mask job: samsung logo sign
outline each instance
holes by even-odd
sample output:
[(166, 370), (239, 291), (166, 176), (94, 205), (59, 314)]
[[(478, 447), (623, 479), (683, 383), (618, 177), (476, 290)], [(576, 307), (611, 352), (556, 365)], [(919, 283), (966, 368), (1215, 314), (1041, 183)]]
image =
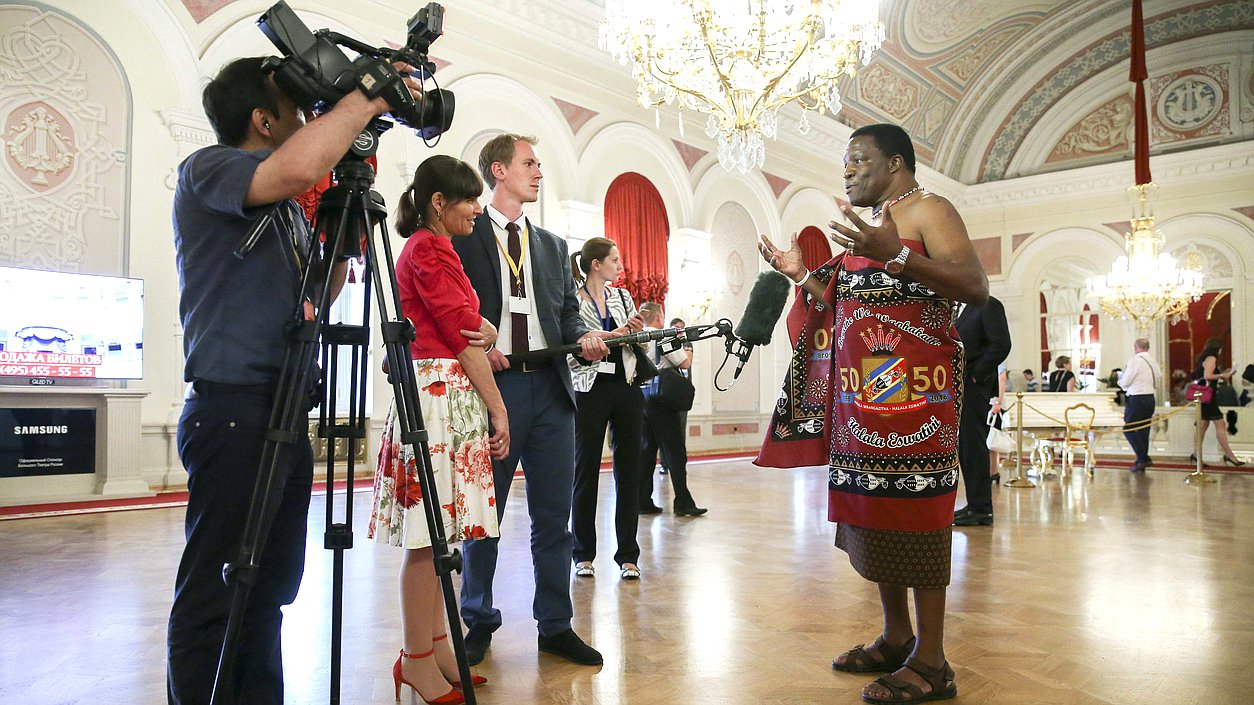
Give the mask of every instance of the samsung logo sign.
[(52, 425), (48, 426), (13, 426), (14, 435), (40, 435), (63, 434), (69, 433), (69, 427), (66, 425)]

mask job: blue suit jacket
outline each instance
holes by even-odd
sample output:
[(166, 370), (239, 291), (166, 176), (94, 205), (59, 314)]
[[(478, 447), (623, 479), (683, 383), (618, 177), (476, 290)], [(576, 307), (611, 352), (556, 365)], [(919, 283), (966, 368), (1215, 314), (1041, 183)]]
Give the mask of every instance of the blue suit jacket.
[[(552, 233), (528, 222), (527, 256), (531, 261), (531, 280), (526, 282), (528, 296), (534, 297), (541, 328), (550, 346), (572, 344), (589, 331), (580, 316), (578, 297), (570, 268), (568, 247), (565, 241)], [(485, 212), (477, 218), (471, 235), (452, 238), (453, 247), (461, 259), (463, 267), (480, 300), (480, 314), (499, 329), (506, 296), (501, 287), (501, 266), (490, 216)], [(551, 361), (573, 402), (575, 395), (564, 354), (553, 357)]]

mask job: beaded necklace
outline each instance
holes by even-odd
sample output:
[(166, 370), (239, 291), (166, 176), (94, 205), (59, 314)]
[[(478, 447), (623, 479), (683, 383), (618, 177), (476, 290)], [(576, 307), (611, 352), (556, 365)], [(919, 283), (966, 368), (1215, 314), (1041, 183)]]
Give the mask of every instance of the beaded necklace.
[(899, 196), (892, 199), (880, 206), (872, 208), (872, 218), (879, 218), (885, 208), (889, 208), (914, 193), (923, 190), (922, 185), (915, 185), (917, 186)]

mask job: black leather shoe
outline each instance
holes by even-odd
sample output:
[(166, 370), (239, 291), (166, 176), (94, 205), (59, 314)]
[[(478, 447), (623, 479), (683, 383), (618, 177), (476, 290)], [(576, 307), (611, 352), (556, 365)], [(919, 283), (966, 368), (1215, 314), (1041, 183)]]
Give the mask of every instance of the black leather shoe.
[(492, 632), (484, 629), (472, 628), (467, 633), (464, 639), (464, 644), (469, 665), (476, 665), (482, 662), (492, 639)]
[(994, 515), (990, 513), (977, 512), (968, 510), (964, 515), (955, 518), (954, 522), (954, 526), (991, 526), (994, 522)]
[(603, 658), (599, 651), (586, 644), (571, 628), (552, 636), (538, 635), (538, 647), (540, 651), (553, 654), (575, 663), (585, 665), (603, 665)]
[(702, 508), (694, 506), (674, 509), (674, 514), (678, 516), (688, 516), (695, 517), (704, 515), (708, 512), (708, 508)]
[(1145, 471), (1146, 465), (1142, 463), (1138, 462), (1133, 464), (1130, 468), (1130, 472), (1135, 473), (1140, 473)]
[(970, 513), (971, 510), (967, 507), (964, 506), (963, 508), (959, 509), (954, 512), (954, 519), (956, 520)]
[(650, 504), (649, 505), (643, 506), (638, 509), (638, 513), (642, 515), (657, 514), (661, 513), (663, 511), (661, 507), (656, 505)]

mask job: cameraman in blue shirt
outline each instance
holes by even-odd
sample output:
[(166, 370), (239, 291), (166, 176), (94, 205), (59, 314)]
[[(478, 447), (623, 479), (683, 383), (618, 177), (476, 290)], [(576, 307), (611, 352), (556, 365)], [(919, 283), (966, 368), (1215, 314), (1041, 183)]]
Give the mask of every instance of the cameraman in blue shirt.
[[(286, 347), (286, 324), (313, 310), (299, 299), (304, 270), (319, 259), (311, 250), (310, 228), (294, 198), (308, 190), (337, 163), (370, 120), (392, 109), (383, 97), (371, 99), (359, 90), (350, 91), (319, 119), (306, 126), (304, 112), (276, 86), (262, 66), (262, 56), (231, 61), (204, 89), (202, 103), (219, 143), (196, 151), (179, 166), (173, 213), (188, 392), (177, 435), (179, 456), (188, 474), (189, 497), (185, 523), (186, 545), (178, 570), (168, 630), (168, 701), (174, 705), (210, 703), (233, 592), (222, 580), (222, 566), (238, 556)], [(270, 532), (259, 554), (259, 568), (242, 625), (234, 683), (235, 703), (283, 704), (280, 607), (294, 601), (303, 572), (307, 517), (312, 480), (312, 453), (308, 442), (299, 442), (281, 452), (279, 464), (281, 495)], [(271, 214), (251, 249), (240, 259), (233, 253), (265, 214)], [(411, 95), (418, 98), (421, 86), (412, 79), (403, 79)], [(336, 292), (343, 281), (342, 265), (334, 280)]]

